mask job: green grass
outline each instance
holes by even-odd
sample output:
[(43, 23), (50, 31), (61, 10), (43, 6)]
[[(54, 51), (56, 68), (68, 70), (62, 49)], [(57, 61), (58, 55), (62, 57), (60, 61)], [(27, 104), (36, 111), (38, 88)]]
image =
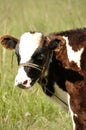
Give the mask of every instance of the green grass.
[[(17, 65), (16, 58), (14, 55), (13, 67), (11, 67), (12, 56), (13, 52), (5, 50), (4, 48), (0, 46), (0, 130), (54, 130), (72, 130), (71, 120), (69, 114), (69, 113), (64, 112), (59, 105), (52, 101), (47, 97), (46, 97), (42, 91), (40, 86), (36, 83), (34, 86), (32, 91), (27, 90), (23, 90), (16, 87), (14, 87), (14, 82), (15, 76), (17, 72)], [(80, 0), (63, 0), (65, 1), (57, 0), (25, 0), (1, 0), (0, 3), (0, 35), (6, 34), (10, 34), (15, 36), (19, 38), (21, 34), (25, 32), (26, 31), (40, 31), (46, 34), (51, 32), (55, 32), (68, 29), (80, 27), (86, 27), (86, 0), (78, 1)]]

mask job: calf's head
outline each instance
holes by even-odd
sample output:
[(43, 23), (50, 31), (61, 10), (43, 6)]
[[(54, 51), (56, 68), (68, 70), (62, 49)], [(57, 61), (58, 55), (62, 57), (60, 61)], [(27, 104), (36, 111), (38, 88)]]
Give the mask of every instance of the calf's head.
[(32, 86), (39, 78), (43, 70), (43, 68), (46, 62), (47, 58), (48, 51), (49, 52), (50, 52), (55, 49), (60, 41), (61, 40), (55, 39), (51, 41), (45, 36), (41, 33), (37, 32), (32, 33), (30, 32), (26, 32), (28, 33), (24, 33), (20, 38), (20, 40), (17, 39), (9, 35), (4, 35), (0, 38), (0, 42), (5, 48), (10, 49), (15, 49), (15, 53), (17, 57), (18, 64), (19, 68), (18, 66), (18, 72), (15, 79), (15, 85), (16, 85), (22, 88), (28, 88)]

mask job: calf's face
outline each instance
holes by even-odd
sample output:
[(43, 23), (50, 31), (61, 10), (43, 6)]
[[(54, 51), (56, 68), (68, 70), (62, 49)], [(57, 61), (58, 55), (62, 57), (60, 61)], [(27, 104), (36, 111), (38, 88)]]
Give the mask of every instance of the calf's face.
[[(47, 50), (46, 52), (47, 48), (45, 46), (44, 48), (42, 44), (45, 44), (42, 42), (46, 42), (43, 39), (43, 35), (40, 33), (24, 33), (21, 37), (19, 43), (20, 44), (17, 44), (15, 51), (17, 56), (18, 62), (18, 64), (20, 64), (18, 71), (18, 73), (15, 79), (15, 85), (17, 85), (21, 87), (27, 88), (31, 87), (38, 78), (38, 76), (39, 78), (42, 70), (43, 69), (38, 69), (34, 67), (33, 68), (33, 64), (37, 65), (41, 68), (42, 68), (46, 60), (46, 54)], [(27, 66), (29, 65), (20, 65), (24, 63), (31, 63), (31, 65)]]
[(9, 35), (5, 35), (0, 38), (0, 42), (5, 48), (10, 49), (15, 49), (16, 57), (17, 55), (18, 67), (19, 65), (18, 70), (18, 72), (15, 79), (15, 85), (16, 85), (22, 88), (30, 88), (37, 80), (40, 76), (42, 72), (44, 64), (46, 63), (47, 56), (47, 52), (57, 47), (57, 45), (60, 40), (56, 40), (56, 38), (53, 42), (52, 40), (50, 45), (49, 43), (49, 47), (48, 45), (49, 41), (47, 40), (47, 36), (46, 38), (42, 33), (37, 32), (33, 33), (27, 32), (28, 33), (24, 33), (20, 38), (20, 40), (17, 39)]
[[(41, 34), (43, 33), (37, 33), (39, 32), (34, 33), (26, 32), (28, 33), (24, 33), (20, 38), (20, 40), (17, 39), (11, 36), (7, 35), (2, 36), (0, 39), (1, 44), (6, 48), (11, 49), (15, 49), (15, 52), (17, 57), (18, 65), (19, 65), (18, 72), (15, 79), (15, 85), (17, 85), (22, 88), (27, 88), (31, 87), (40, 76), (42, 69), (43, 65), (44, 66), (46, 59), (47, 47), (42, 45), (46, 44), (45, 43), (45, 39), (43, 35)], [(39, 68), (37, 70), (37, 66), (36, 68), (32, 66), (33, 64), (38, 65)], [(32, 64), (28, 66), (29, 65), (24, 65), (24, 63), (32, 63)]]

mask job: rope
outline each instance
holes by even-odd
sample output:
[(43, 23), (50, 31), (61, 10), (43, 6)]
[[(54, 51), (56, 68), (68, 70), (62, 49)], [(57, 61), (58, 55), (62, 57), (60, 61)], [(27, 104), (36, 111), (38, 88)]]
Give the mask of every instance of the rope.
[(60, 98), (52, 92), (47, 88), (44, 88), (53, 95), (60, 101), (68, 107), (68, 104), (65, 102)]
[(22, 63), (18, 66), (20, 67), (24, 66), (28, 66), (36, 69), (40, 71), (44, 68), (39, 66), (39, 65), (27, 62), (26, 63)]
[[(24, 66), (28, 66), (36, 69), (40, 71), (42, 71), (42, 73), (39, 79), (39, 83), (41, 84), (41, 81), (45, 74), (46, 69), (48, 68), (50, 63), (49, 60), (51, 60), (53, 53), (50, 55), (50, 52), (48, 52), (46, 62), (44, 66), (42, 67), (36, 64), (27, 62), (26, 63), (22, 63), (18, 66), (20, 67)], [(47, 90), (49, 92), (53, 95), (60, 101), (68, 107), (68, 104), (65, 102), (60, 98), (52, 92), (47, 88), (45, 86), (45, 92)], [(50, 59), (50, 57), (51, 57), (51, 58)]]

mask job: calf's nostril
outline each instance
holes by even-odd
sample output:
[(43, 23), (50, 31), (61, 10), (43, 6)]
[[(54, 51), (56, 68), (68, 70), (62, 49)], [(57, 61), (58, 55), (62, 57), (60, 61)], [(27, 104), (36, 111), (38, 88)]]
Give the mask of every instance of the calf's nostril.
[(26, 85), (28, 82), (28, 80), (25, 80), (23, 83), (23, 85)]

